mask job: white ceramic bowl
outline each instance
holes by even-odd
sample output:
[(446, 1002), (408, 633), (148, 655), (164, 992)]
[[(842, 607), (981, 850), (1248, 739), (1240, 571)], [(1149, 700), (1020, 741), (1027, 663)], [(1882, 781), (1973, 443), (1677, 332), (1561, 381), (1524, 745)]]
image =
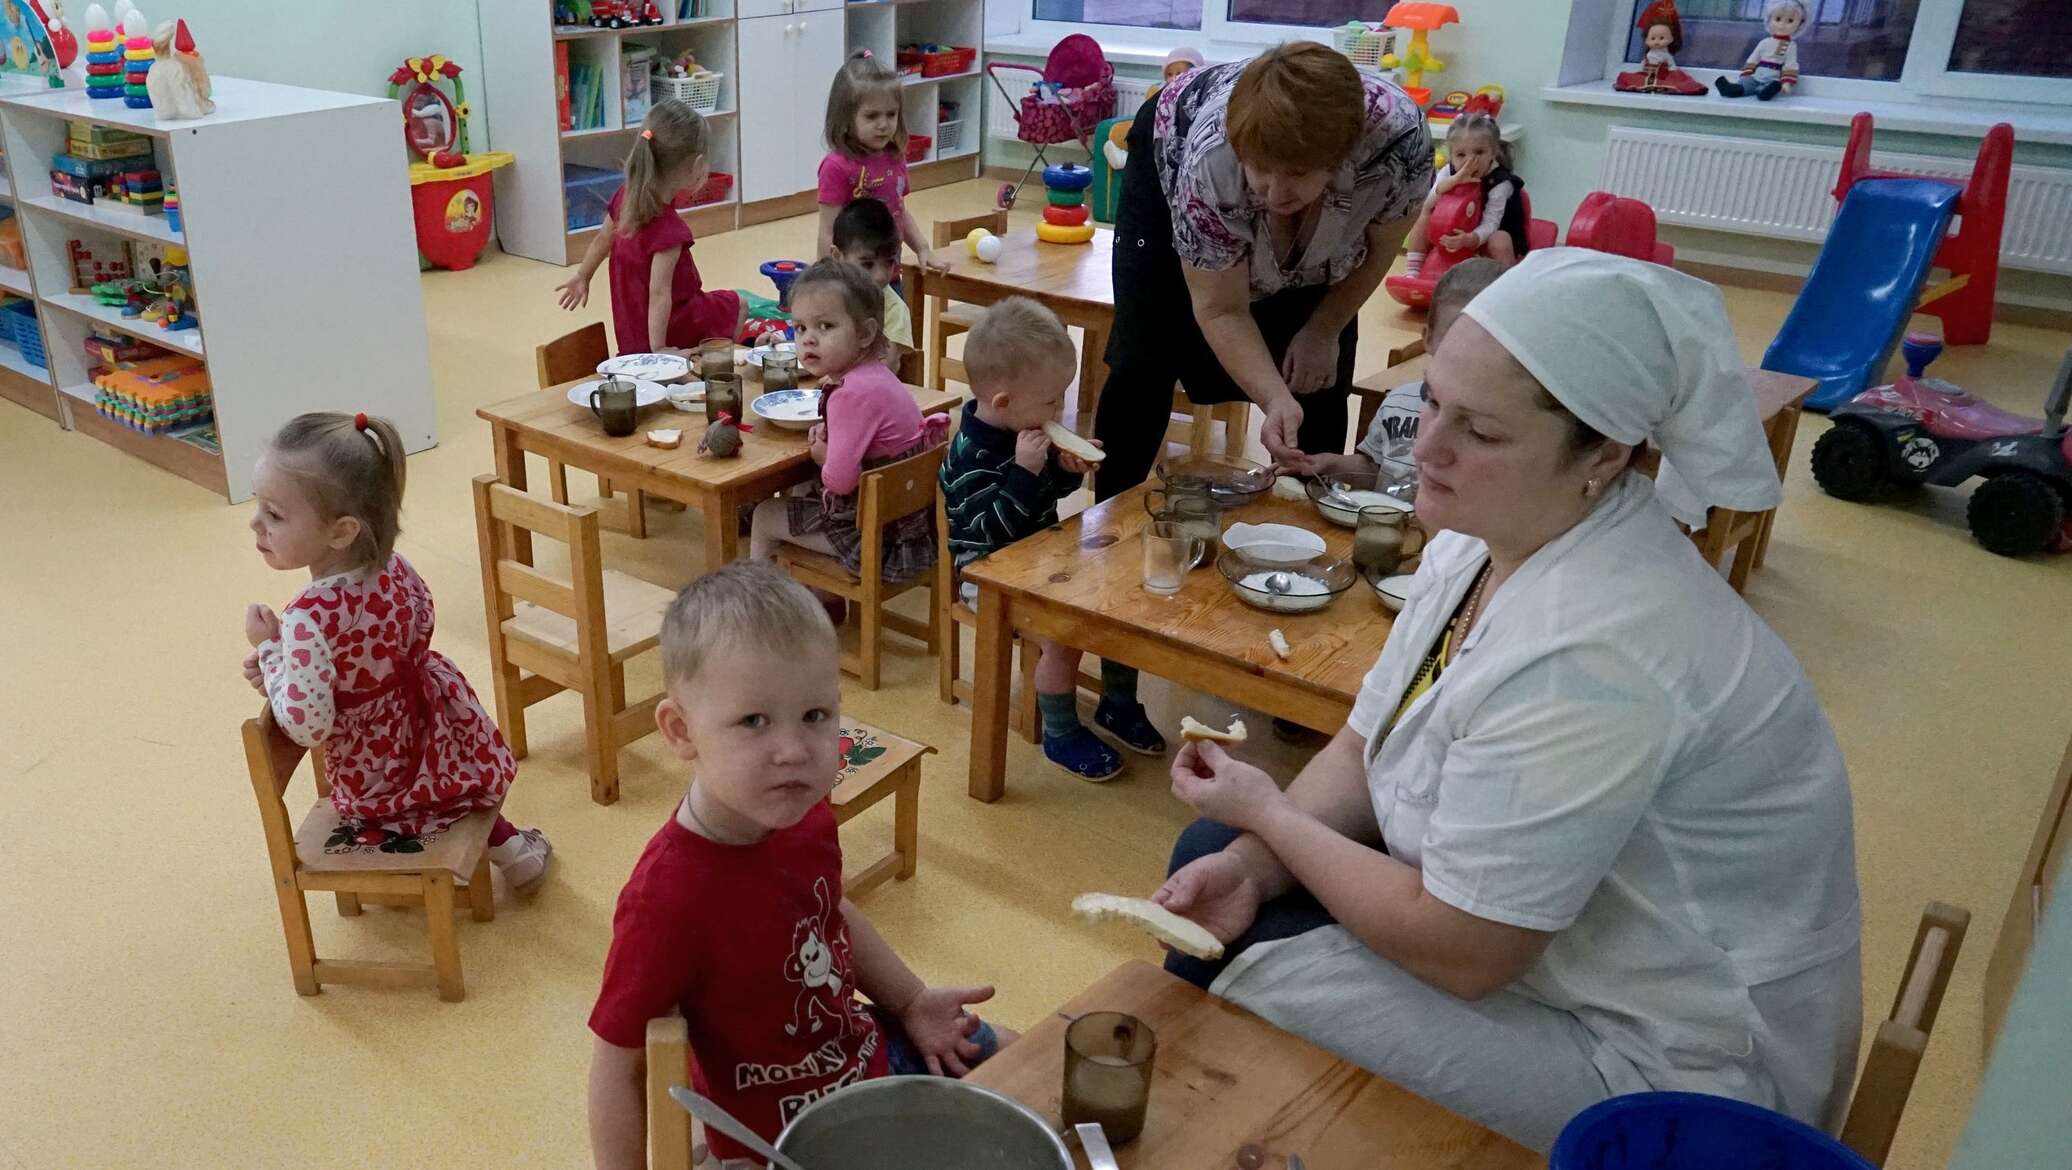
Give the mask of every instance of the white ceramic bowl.
[(757, 396), (750, 404), (750, 411), (761, 419), (779, 428), (800, 431), (808, 430), (821, 419), (821, 395), (819, 391), (794, 389), (767, 393)]
[(1233, 523), (1222, 534), (1223, 545), (1243, 552), (1256, 561), (1279, 564), (1300, 564), (1322, 555), (1326, 550), (1326, 543), (1320, 535), (1292, 525)]
[(1415, 511), (1412, 504), (1374, 486), (1374, 477), (1370, 475), (1352, 475), (1314, 480), (1307, 485), (1308, 495), (1321, 515), (1332, 522), (1345, 527), (1357, 527), (1359, 510), (1371, 506), (1393, 507), (1406, 512)]
[(1393, 613), (1399, 613), (1406, 602), (1408, 586), (1413, 579), (1413, 574), (1400, 574), (1373, 581), (1373, 586), (1384, 608)]
[(690, 381), (669, 387), (669, 402), (677, 409), (684, 412), (701, 413), (705, 412), (705, 383), (701, 381)]

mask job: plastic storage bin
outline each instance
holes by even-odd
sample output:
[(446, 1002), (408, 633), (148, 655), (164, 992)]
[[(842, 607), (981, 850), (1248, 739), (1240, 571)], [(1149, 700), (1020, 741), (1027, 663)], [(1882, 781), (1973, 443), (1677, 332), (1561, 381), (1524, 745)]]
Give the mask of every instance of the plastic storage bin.
[(1875, 1170), (1872, 1164), (1822, 1132), (1770, 1110), (1726, 1098), (1694, 1093), (1656, 1092), (1615, 1097), (1582, 1111), (1566, 1125), (1549, 1155), (1549, 1170), (1802, 1170)]
[(1335, 48), (1358, 65), (1380, 70), (1382, 57), (1392, 52), (1393, 32), (1387, 29), (1377, 29), (1354, 21), (1333, 30), (1332, 41)]
[(564, 164), (564, 188), (566, 204), (566, 227), (569, 232), (601, 226), (606, 216), (609, 203), (621, 184), (623, 176), (617, 171), (574, 164)]
[(672, 98), (683, 102), (701, 114), (715, 114), (720, 107), (723, 73), (710, 72), (694, 77), (669, 77), (657, 75), (650, 78), (656, 100)]
[(735, 181), (734, 176), (726, 172), (715, 171), (710, 173), (704, 185), (686, 202), (680, 203), (678, 207), (696, 207), (725, 202)]
[(907, 164), (925, 161), (931, 158), (933, 149), (933, 138), (927, 135), (909, 134), (905, 157)]
[(24, 299), (0, 306), (0, 318), (4, 318), (8, 336), (19, 349), (24, 360), (39, 368), (47, 368), (48, 361), (33, 305)]
[(963, 149), (963, 142), (965, 122), (961, 119), (938, 122), (937, 128), (936, 143), (938, 157), (945, 157), (955, 154)]

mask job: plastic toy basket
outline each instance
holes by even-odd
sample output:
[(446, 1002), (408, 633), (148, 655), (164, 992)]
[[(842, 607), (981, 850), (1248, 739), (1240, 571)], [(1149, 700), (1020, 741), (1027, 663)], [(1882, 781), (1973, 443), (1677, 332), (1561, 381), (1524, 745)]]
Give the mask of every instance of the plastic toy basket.
[(657, 74), (650, 77), (654, 100), (669, 98), (683, 102), (701, 114), (717, 113), (720, 104), (723, 73), (708, 72), (692, 77), (670, 77)]
[(735, 180), (732, 174), (720, 171), (715, 171), (710, 173), (705, 183), (684, 207), (695, 207), (724, 202), (728, 197)]
[(937, 123), (936, 146), (938, 157), (945, 157), (956, 153), (962, 149), (965, 123), (964, 119), (959, 119)]
[(910, 134), (907, 142), (905, 158), (906, 163), (914, 163), (929, 160), (933, 150), (934, 140), (929, 135)]
[(1726, 1098), (1694, 1093), (1650, 1092), (1612, 1098), (1582, 1111), (1566, 1125), (1549, 1155), (1548, 1170), (1750, 1170), (1874, 1170), (1872, 1164), (1824, 1133), (1770, 1110)]
[(1376, 29), (1356, 22), (1333, 30), (1332, 37), (1333, 46), (1357, 65), (1380, 70), (1382, 57), (1392, 52), (1393, 33), (1386, 29)]
[(19, 349), (24, 360), (35, 367), (47, 369), (48, 361), (33, 305), (25, 299), (0, 306), (0, 316), (4, 316), (6, 335)]
[(923, 77), (941, 77), (963, 73), (971, 70), (977, 54), (977, 47), (954, 47), (949, 49), (935, 52), (920, 53)]

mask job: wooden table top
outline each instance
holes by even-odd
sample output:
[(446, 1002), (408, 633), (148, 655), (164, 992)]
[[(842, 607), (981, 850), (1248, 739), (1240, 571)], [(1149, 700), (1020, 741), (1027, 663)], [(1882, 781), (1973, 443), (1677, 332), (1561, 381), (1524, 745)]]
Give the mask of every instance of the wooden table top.
[[(1189, 573), (1180, 593), (1167, 598), (1143, 590), (1141, 532), (1149, 517), (1142, 501), (1153, 485), (1146, 483), (1092, 507), (1052, 529), (1007, 546), (963, 568), (964, 579), (1014, 595), (1016, 606), (1032, 603), (1056, 607), (1152, 635), (1187, 659), (1214, 658), (1264, 678), (1314, 691), (1351, 705), (1385, 640), (1393, 618), (1367, 583), (1359, 580), (1326, 609), (1308, 614), (1266, 612), (1242, 602), (1211, 561)], [(1309, 501), (1287, 501), (1268, 494), (1227, 514), (1228, 522), (1292, 524), (1320, 534), (1332, 556), (1350, 557), (1353, 531), (1325, 520)], [(1267, 634), (1278, 627), (1291, 644), (1292, 656), (1283, 662), (1270, 648)], [(1187, 674), (1153, 670), (1182, 680)]]
[(1059, 1125), (1065, 1031), (1068, 1021), (1090, 1011), (1117, 1010), (1145, 1020), (1157, 1035), (1153, 1085), (1144, 1131), (1136, 1140), (1115, 1150), (1122, 1170), (1284, 1170), (1291, 1152), (1316, 1170), (1524, 1170), (1545, 1166), (1543, 1158), (1482, 1127), (1330, 1054), (1140, 960), (1119, 967), (973, 1072), (969, 1080), (1013, 1097)]
[(1090, 241), (1077, 245), (1053, 244), (1037, 240), (1032, 226), (1011, 230), (1001, 238), (1003, 246), (998, 263), (988, 264), (975, 258), (961, 241), (954, 241), (936, 253), (947, 263), (947, 273), (922, 273), (923, 286), (938, 279), (1000, 286), (1002, 294), (1019, 293), (1040, 299), (1113, 309), (1111, 257), (1113, 230), (1099, 227)]
[[(636, 432), (623, 438), (607, 436), (591, 410), (571, 404), (565, 394), (574, 381), (548, 389), (532, 391), (479, 409), (476, 414), (493, 425), (515, 429), (526, 435), (526, 449), (561, 455), (570, 464), (593, 470), (599, 461), (582, 455), (602, 456), (607, 464), (631, 465), (654, 474), (704, 488), (718, 488), (755, 480), (810, 459), (806, 434), (751, 420), (755, 429), (744, 433), (740, 455), (722, 459), (698, 454), (696, 446), (709, 424), (704, 412), (682, 412), (666, 404), (642, 410)], [(932, 391), (907, 385), (924, 414), (955, 409), (963, 399), (961, 393), (947, 390)], [(645, 435), (649, 429), (682, 429), (682, 444), (669, 451), (646, 444)]]
[(1801, 406), (1816, 386), (1814, 380), (1808, 377), (1749, 367), (1746, 372), (1757, 403), (1759, 420), (1767, 426), (1772, 419), (1787, 408)]

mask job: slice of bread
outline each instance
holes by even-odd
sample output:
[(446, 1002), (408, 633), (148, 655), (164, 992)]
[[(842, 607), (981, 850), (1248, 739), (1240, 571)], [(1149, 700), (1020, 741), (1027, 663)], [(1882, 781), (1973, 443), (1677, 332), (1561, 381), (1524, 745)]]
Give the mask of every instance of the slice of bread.
[(1104, 450), (1052, 419), (1044, 424), (1043, 431), (1055, 446), (1089, 463), (1098, 463), (1105, 459)]
[(1181, 720), (1180, 733), (1183, 741), (1191, 742), (1207, 740), (1227, 745), (1241, 743), (1247, 739), (1247, 731), (1242, 719), (1233, 719), (1228, 730), (1220, 730), (1203, 724), (1188, 715)]
[(1085, 893), (1073, 900), (1073, 911), (1081, 918), (1091, 922), (1106, 921), (1121, 921), (1137, 927), (1172, 949), (1199, 959), (1212, 960), (1222, 957), (1224, 945), (1204, 927), (1149, 900), (1106, 893)]

